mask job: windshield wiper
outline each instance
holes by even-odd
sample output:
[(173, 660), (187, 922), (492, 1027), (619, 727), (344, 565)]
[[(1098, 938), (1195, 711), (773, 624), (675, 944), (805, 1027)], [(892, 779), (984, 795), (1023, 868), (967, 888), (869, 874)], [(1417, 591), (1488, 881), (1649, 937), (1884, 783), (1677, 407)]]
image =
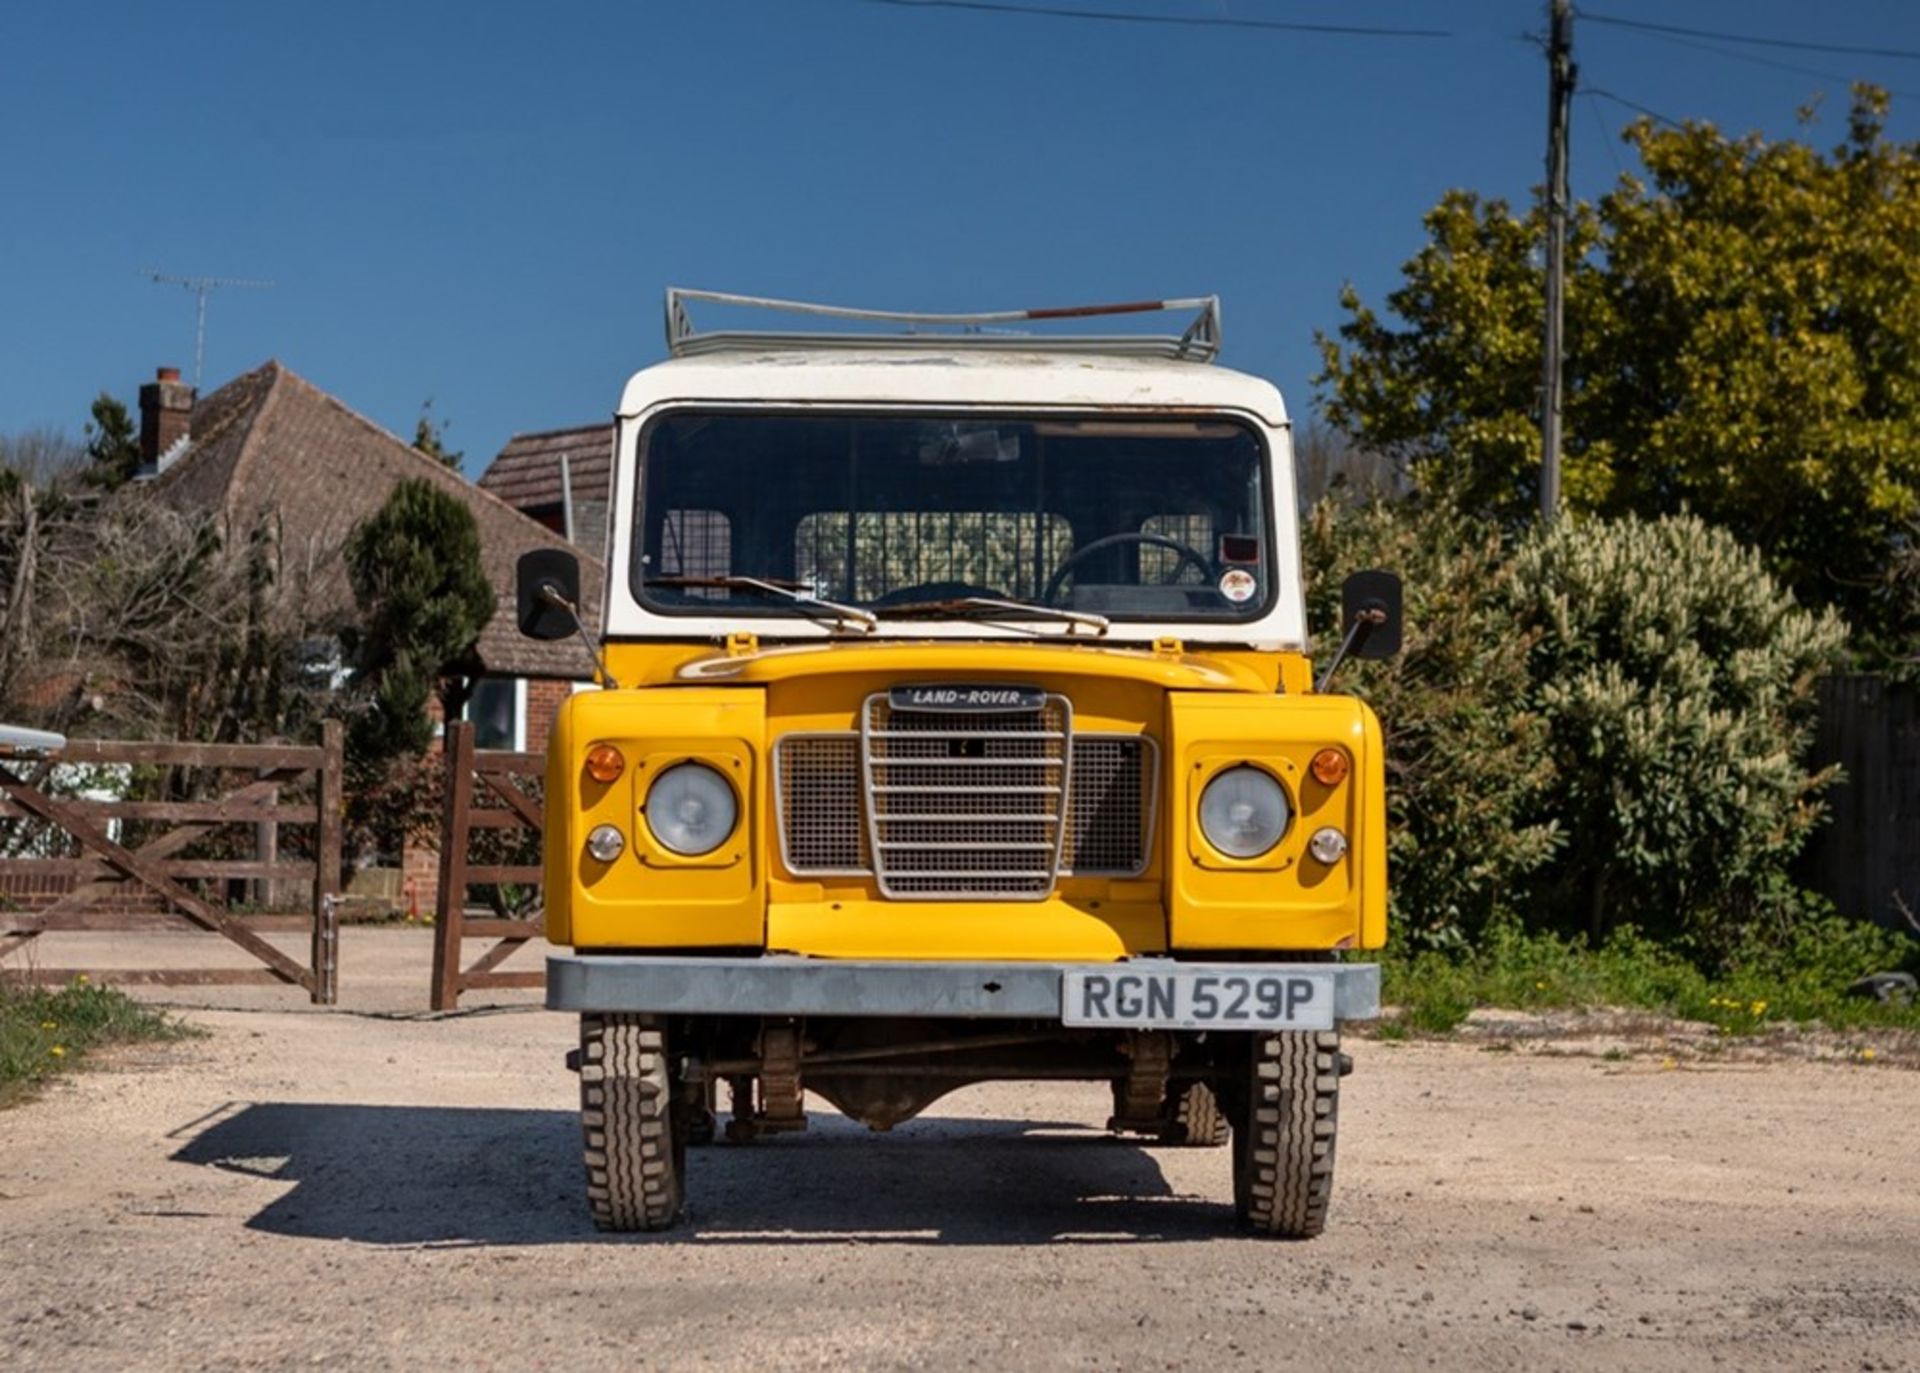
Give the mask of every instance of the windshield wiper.
[(806, 613), (823, 612), (815, 618), (829, 618), (837, 625), (856, 624), (869, 633), (878, 625), (878, 617), (867, 610), (824, 599), (798, 585), (740, 575), (712, 576), (663, 576), (646, 578), (646, 586), (737, 589), (753, 590), (783, 598), (797, 605)]
[(1034, 602), (972, 596), (884, 606), (881, 610), (890, 617), (930, 613), (956, 613), (972, 610), (1014, 611), (1055, 618), (1073, 625), (1091, 628), (1101, 635), (1105, 634), (1111, 623), (1107, 617)]

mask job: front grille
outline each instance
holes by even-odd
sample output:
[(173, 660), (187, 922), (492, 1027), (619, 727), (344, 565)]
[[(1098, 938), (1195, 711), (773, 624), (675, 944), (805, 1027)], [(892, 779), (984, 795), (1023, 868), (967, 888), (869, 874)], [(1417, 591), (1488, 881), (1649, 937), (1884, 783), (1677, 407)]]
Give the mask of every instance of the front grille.
[[(873, 873), (863, 797), (864, 768), (859, 733), (792, 733), (777, 740), (773, 752), (776, 813), (785, 867), (797, 876), (863, 875)], [(1137, 876), (1147, 868), (1156, 820), (1158, 750), (1153, 738), (1137, 735), (1078, 733), (1071, 735), (1066, 815), (1059, 872), (1076, 875)], [(913, 795), (939, 799), (939, 818), (908, 818), (933, 812), (892, 807), (885, 818), (890, 839), (935, 849), (960, 836), (989, 846), (1028, 842), (1047, 836), (1047, 808), (1034, 800), (1046, 794), (1007, 792), (1005, 788), (963, 787)], [(916, 730), (914, 738), (895, 741), (907, 755), (934, 747), (934, 738)], [(1028, 883), (1034, 850), (1014, 850), (1024, 856), (1018, 871)], [(1031, 731), (1022, 731), (1015, 743), (1033, 747)], [(1026, 797), (1018, 811), (1008, 812), (1013, 797)], [(957, 720), (955, 716), (921, 716), (922, 721)], [(899, 890), (900, 895), (922, 896), (939, 893)], [(911, 764), (896, 761), (887, 766), (904, 769)]]
[(783, 856), (790, 872), (816, 874), (859, 874), (868, 870), (863, 833), (859, 736), (851, 733), (795, 734), (780, 738), (774, 748), (774, 780)]
[(884, 692), (867, 699), (861, 738), (868, 794), (869, 842), (874, 872), (884, 896), (899, 898), (944, 899), (979, 897), (1038, 900), (1051, 892), (1060, 866), (1070, 768), (1071, 708), (1064, 697), (1047, 695), (1037, 709), (975, 712), (895, 710)]
[(1077, 874), (1135, 876), (1145, 870), (1153, 827), (1157, 778), (1155, 741), (1144, 736), (1080, 734), (1073, 739), (1072, 774), (1062, 869)]

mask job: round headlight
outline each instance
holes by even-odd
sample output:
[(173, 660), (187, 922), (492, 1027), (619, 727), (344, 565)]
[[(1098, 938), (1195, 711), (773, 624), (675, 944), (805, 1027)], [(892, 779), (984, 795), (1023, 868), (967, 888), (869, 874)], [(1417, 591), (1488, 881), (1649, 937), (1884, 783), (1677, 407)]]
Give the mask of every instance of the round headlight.
[(1199, 815), (1201, 830), (1210, 844), (1225, 856), (1244, 859), (1258, 857), (1272, 848), (1285, 832), (1291, 815), (1287, 795), (1277, 780), (1261, 768), (1241, 764), (1217, 774), (1206, 786), (1200, 798)]
[(714, 850), (734, 832), (739, 813), (735, 793), (729, 782), (710, 766), (691, 762), (674, 765), (658, 775), (648, 790), (645, 805), (646, 820), (655, 839), (667, 850), (683, 856), (701, 856)]

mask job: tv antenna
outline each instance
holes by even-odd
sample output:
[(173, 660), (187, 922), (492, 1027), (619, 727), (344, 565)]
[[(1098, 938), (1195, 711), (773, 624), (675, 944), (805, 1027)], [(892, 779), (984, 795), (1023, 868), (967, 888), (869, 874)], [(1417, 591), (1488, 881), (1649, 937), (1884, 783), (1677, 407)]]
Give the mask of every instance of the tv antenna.
[(272, 288), (276, 283), (269, 281), (202, 276), (194, 277), (169, 274), (145, 268), (144, 273), (156, 284), (176, 284), (197, 295), (197, 316), (194, 379), (196, 393), (201, 386), (204, 356), (204, 344), (208, 298), (213, 289), (225, 287), (259, 289)]

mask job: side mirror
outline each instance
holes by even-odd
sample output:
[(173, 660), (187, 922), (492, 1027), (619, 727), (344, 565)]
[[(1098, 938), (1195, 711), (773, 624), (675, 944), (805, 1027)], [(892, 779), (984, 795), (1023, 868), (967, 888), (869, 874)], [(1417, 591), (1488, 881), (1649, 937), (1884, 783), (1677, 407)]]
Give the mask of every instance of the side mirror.
[(1401, 649), (1403, 616), (1402, 585), (1399, 576), (1379, 569), (1355, 572), (1343, 583), (1341, 643), (1316, 684), (1316, 692), (1325, 692), (1337, 668), (1348, 657), (1378, 659), (1390, 657)]
[(582, 629), (575, 610), (580, 604), (580, 568), (575, 554), (561, 549), (544, 548), (528, 551), (516, 563), (516, 618), (521, 634), (537, 640), (550, 641), (566, 638)]
[(1398, 653), (1402, 645), (1403, 605), (1402, 582), (1396, 574), (1380, 570), (1365, 570), (1350, 575), (1342, 586), (1342, 634), (1353, 637), (1347, 654), (1358, 659), (1384, 659)]

